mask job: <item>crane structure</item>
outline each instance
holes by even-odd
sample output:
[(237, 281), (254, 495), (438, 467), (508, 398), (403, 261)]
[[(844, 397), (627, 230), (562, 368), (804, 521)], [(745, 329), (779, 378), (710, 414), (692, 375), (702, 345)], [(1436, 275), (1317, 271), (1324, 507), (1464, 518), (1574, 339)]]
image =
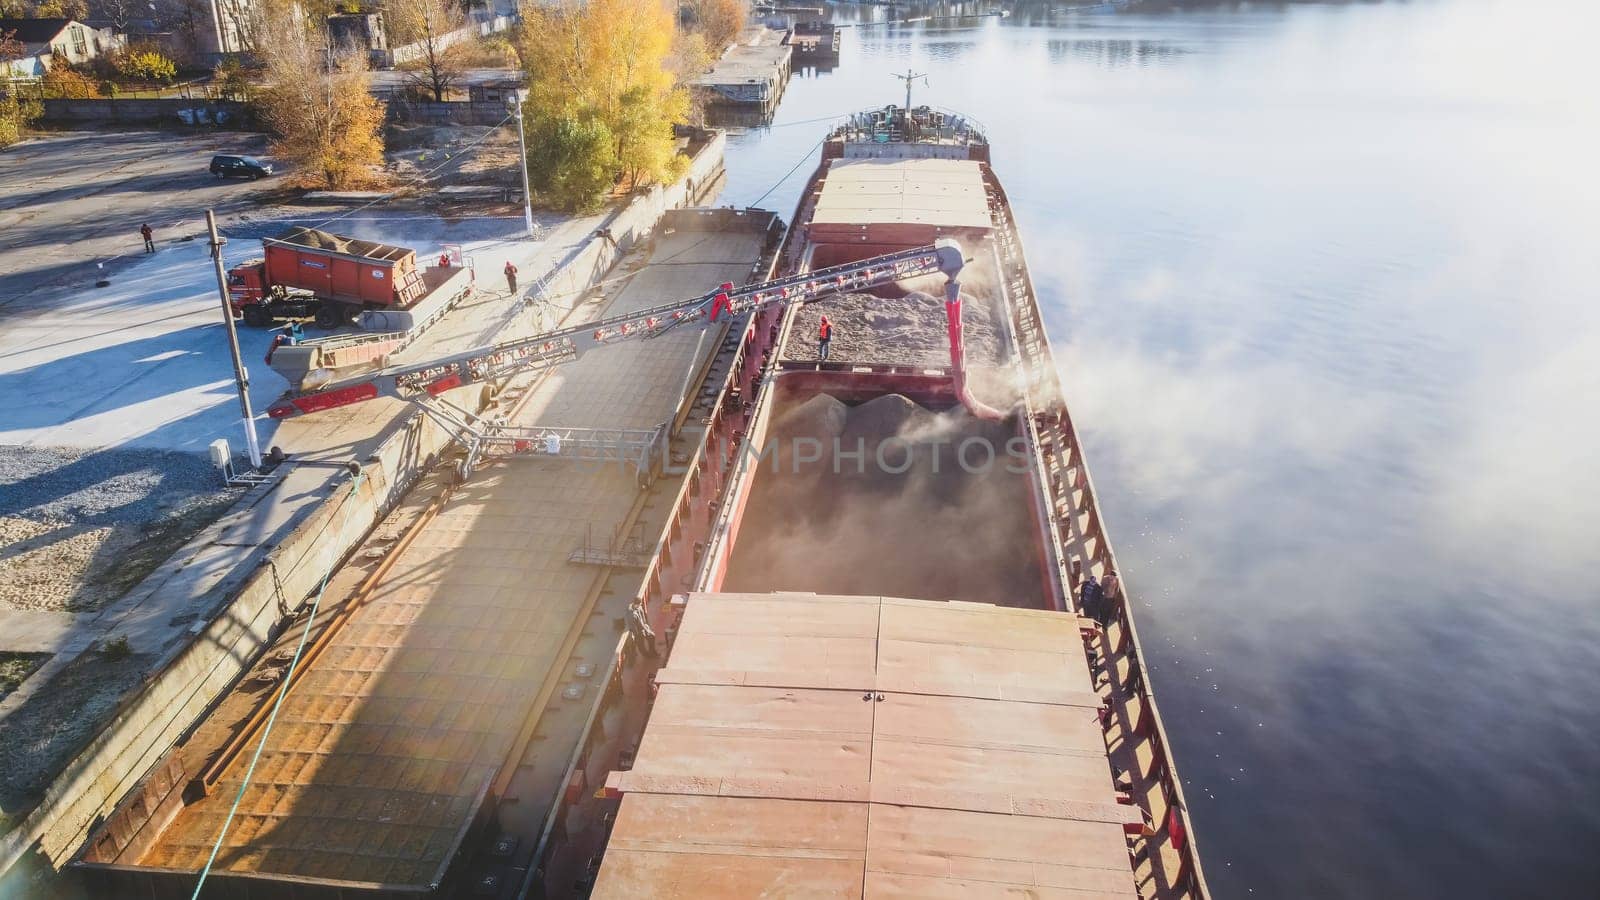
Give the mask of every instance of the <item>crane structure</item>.
[[(486, 444), (509, 444), (516, 450), (589, 459), (631, 461), (643, 472), (666, 445), (665, 427), (645, 430), (557, 428), (520, 428), (484, 418), (449, 402), (443, 395), (467, 384), (492, 382), (570, 362), (591, 349), (658, 337), (680, 328), (707, 325), (782, 304), (811, 302), (917, 277), (941, 274), (945, 275), (953, 367), (965, 365), (961, 347), (958, 275), (966, 262), (960, 245), (952, 239), (941, 238), (933, 244), (735, 288), (730, 282), (696, 298), (600, 319), (584, 324), (458, 352), (339, 381), (325, 380), (317, 386), (289, 392), (268, 408), (270, 418), (285, 419), (385, 397), (413, 401), (448, 427), (469, 450), (462, 472), (467, 475)], [(963, 401), (980, 413), (964, 390), (962, 372), (955, 376)]]

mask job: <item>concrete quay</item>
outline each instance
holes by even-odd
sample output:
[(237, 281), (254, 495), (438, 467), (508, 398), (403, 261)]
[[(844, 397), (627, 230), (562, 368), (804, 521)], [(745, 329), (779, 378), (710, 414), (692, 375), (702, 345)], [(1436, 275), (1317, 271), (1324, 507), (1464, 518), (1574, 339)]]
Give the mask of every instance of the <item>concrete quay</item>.
[[(126, 637), (143, 675), (114, 704), (86, 746), (57, 748), (56, 775), (40, 789), (38, 802), (9, 822), (0, 840), (0, 897), (15, 889), (27, 895), (35, 876), (59, 869), (204, 712), (292, 620), (323, 580), (399, 502), (418, 478), (450, 448), (450, 440), (434, 422), (404, 403), (377, 401), (282, 424), (271, 441), (291, 454), (291, 461), (119, 601), (99, 612), (91, 623), (31, 622), (28, 639), (52, 650), (55, 656), (0, 705), (0, 732), (43, 706), (56, 680), (95, 661), (95, 642), (110, 634)], [(533, 315), (494, 278), (480, 278), (478, 297), (454, 310), (413, 352), (546, 329), (550, 318), (580, 321), (596, 312), (579, 301), (632, 246), (649, 236), (665, 210), (701, 203), (720, 182), (724, 139), (717, 134), (699, 150), (686, 178), (672, 185), (656, 187), (601, 215), (570, 221), (535, 243), (507, 244), (503, 255), (516, 262), (529, 282), (546, 272), (544, 315)], [(354, 461), (362, 470), (354, 480), (345, 464)], [(477, 403), (475, 397), (452, 398), (459, 406)]]

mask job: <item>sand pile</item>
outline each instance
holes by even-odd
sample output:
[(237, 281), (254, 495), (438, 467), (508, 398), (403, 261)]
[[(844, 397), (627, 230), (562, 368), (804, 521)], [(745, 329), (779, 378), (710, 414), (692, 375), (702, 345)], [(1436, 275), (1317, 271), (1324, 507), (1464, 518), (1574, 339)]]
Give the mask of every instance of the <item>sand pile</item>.
[[(914, 292), (898, 297), (886, 298), (865, 294), (851, 294), (804, 306), (798, 311), (789, 343), (785, 347), (784, 358), (802, 361), (817, 361), (817, 338), (821, 315), (826, 314), (835, 326), (829, 361), (943, 367), (949, 364), (946, 312), (942, 298), (921, 292)], [(994, 304), (988, 297), (964, 295), (962, 321), (969, 366), (997, 366), (1003, 362), (1001, 324)]]

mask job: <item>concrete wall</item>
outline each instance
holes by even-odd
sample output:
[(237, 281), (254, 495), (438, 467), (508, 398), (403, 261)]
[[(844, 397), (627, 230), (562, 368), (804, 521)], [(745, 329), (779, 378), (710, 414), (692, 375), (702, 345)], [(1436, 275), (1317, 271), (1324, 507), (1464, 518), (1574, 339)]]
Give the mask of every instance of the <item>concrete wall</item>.
[(494, 126), (500, 123), (509, 115), (507, 105), (502, 102), (447, 101), (441, 102), (416, 102), (395, 98), (387, 101), (387, 114), (390, 121), (436, 125), (446, 124)]
[[(241, 570), (218, 581), (219, 609), (190, 642), (159, 662), (142, 691), (126, 699), (117, 715), (52, 783), (40, 804), (0, 842), (0, 898), (15, 885), (13, 867), (26, 858), (42, 869), (64, 866), (98, 825), (109, 818), (126, 795), (156, 766), (204, 711), (254, 661), (287, 612), (301, 608), (329, 571), (345, 558), (448, 444), (448, 436), (428, 417), (416, 412), (363, 463), (364, 479), (356, 490), (347, 479), (338, 483), (330, 496), (297, 521), (268, 554), (241, 554), (237, 562)], [(552, 290), (581, 292), (599, 281), (628, 247), (647, 237), (667, 210), (696, 203), (702, 191), (719, 182), (726, 140), (719, 132), (698, 152), (685, 179), (638, 194), (605, 221), (609, 236), (598, 232), (570, 253), (548, 283)], [(178, 553), (179, 557), (222, 541), (223, 531), (239, 524), (230, 514)], [(255, 490), (241, 504), (271, 502), (276, 485)], [(451, 398), (461, 406), (472, 402), (466, 395)]]
[(258, 126), (248, 104), (239, 101), (172, 98), (168, 99), (45, 99), (43, 120), (49, 122), (81, 124), (175, 124), (215, 126), (253, 131)]
[[(510, 16), (498, 15), (471, 22), (457, 30), (440, 35), (435, 42), (435, 51), (441, 51), (463, 41), (478, 37), (486, 37), (494, 33), (504, 31), (511, 27), (513, 20)], [(382, 50), (373, 50), (370, 55), (372, 63), (375, 67), (387, 68), (420, 61), (426, 57), (426, 44), (421, 41)]]
[[(160, 662), (142, 691), (126, 700), (118, 714), (49, 787), (42, 801), (19, 826), (0, 840), (0, 873), (31, 853), (39, 863), (60, 866), (146, 772), (156, 765), (182, 734), (259, 653), (288, 609), (297, 609), (315, 592), (324, 574), (345, 557), (448, 442), (448, 435), (430, 419), (415, 415), (363, 464), (364, 476), (358, 488), (348, 480), (337, 481), (330, 497), (311, 509), (265, 557), (243, 553), (238, 561), (253, 568), (218, 585), (222, 592), (243, 581), (193, 639)], [(226, 517), (190, 544), (210, 544), (224, 540), (222, 532), (238, 523)], [(246, 497), (245, 503), (273, 502), (274, 485), (260, 490), (269, 495)]]

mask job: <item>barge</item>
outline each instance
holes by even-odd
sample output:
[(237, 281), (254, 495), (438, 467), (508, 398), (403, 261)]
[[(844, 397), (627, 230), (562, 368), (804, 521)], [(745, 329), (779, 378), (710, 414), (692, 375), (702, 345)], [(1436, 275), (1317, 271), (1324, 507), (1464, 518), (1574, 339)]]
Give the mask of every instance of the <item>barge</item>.
[[(1006, 194), (990, 165), (989, 142), (971, 119), (927, 107), (888, 107), (851, 116), (829, 133), (776, 263), (780, 276), (813, 271), (941, 240), (960, 242), (967, 265), (943, 304), (903, 284), (761, 314), (751, 324), (633, 606), (639, 624), (619, 641), (604, 694), (567, 778), (571, 792), (543, 835), (528, 896), (740, 897), (792, 893), (819, 895), (1209, 897), (1188, 810), (1150, 684), (1128, 598), (1060, 383)], [(835, 329), (828, 353), (817, 341), (823, 314)]]
[[(572, 329), (289, 397), (273, 415), (299, 415), (383, 395), (430, 397), (492, 377), (502, 364), (564, 366), (549, 395), (530, 393), (528, 428), (586, 430), (657, 423), (664, 443), (631, 468), (592, 465), (579, 440), (510, 439), (508, 456), (465, 458), (459, 485), (414, 501), (416, 524), (371, 537), (357, 567), (333, 582), (354, 590), (329, 621), (269, 743), (249, 724), (266, 715), (262, 687), (243, 684), (145, 778), (90, 840), (73, 868), (100, 895), (188, 896), (219, 839), (206, 897), (734, 897), (795, 893), (830, 895), (1208, 897), (1190, 818), (1080, 443), (1064, 400), (1012, 216), (981, 129), (957, 113), (889, 107), (851, 116), (831, 131), (783, 241), (756, 213), (701, 212), (666, 234), (616, 301), (627, 312)], [(653, 307), (672, 286), (711, 292), (680, 306)], [(273, 684), (275, 657), (268, 654), (250, 676)], [(827, 352), (816, 340), (824, 313), (835, 327)], [(673, 325), (715, 328), (710, 346)], [(222, 829), (234, 796), (243, 800), (234, 832)], [(245, 768), (258, 739), (266, 748), (260, 773)], [(595, 542), (589, 521), (613, 537)]]

